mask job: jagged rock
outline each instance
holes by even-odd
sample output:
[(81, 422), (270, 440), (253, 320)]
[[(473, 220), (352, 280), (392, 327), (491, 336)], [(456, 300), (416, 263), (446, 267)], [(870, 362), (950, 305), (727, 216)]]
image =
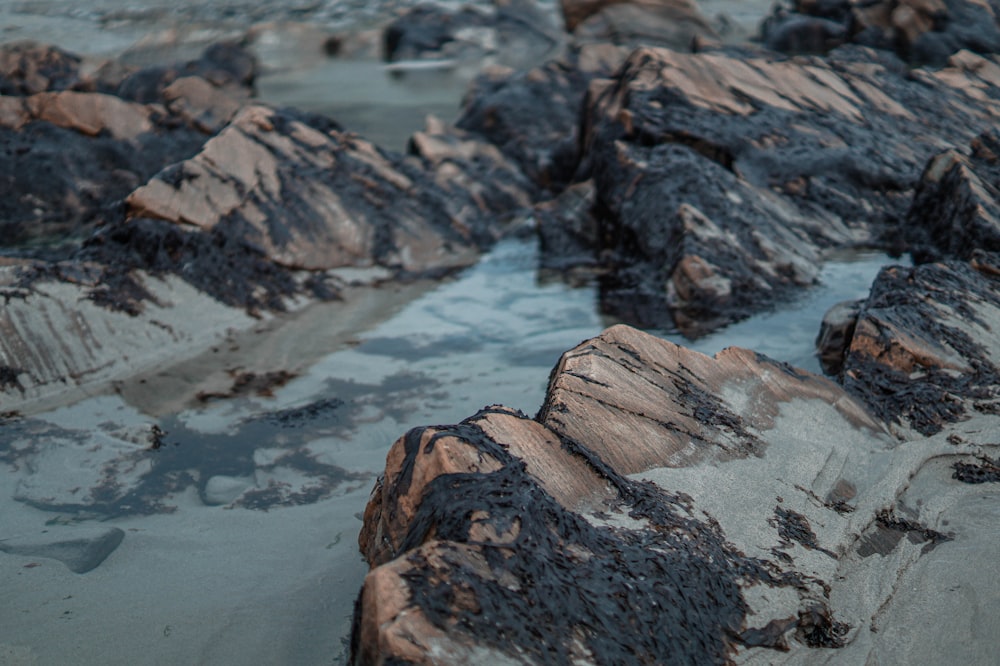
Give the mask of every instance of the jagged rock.
[(715, 51), (687, 54), (658, 49), (641, 49), (631, 54), (613, 83), (594, 82), (584, 107), (576, 181), (595, 179), (598, 244), (595, 251), (612, 271), (602, 284), (602, 307), (629, 322), (650, 326), (677, 326), (687, 335), (698, 335), (786, 297), (793, 288), (809, 284), (826, 249), (863, 244), (902, 249), (898, 229), (926, 160), (942, 147), (968, 141), (981, 128), (994, 123), (1000, 108), (991, 95), (1000, 90), (997, 63), (965, 52), (953, 59), (950, 67), (940, 71), (907, 73), (872, 52), (855, 48), (839, 51), (828, 59), (781, 60), (763, 53)]
[(621, 65), (628, 53), (626, 48), (605, 44), (592, 44), (573, 49), (563, 56), (527, 71), (518, 71), (500, 67), (488, 68), (478, 77), (466, 95), (461, 116), (456, 123), (457, 127), (480, 134), (496, 145), (509, 157), (540, 187), (558, 192), (570, 181), (578, 159), (580, 105), (592, 80), (609, 76)]
[(978, 250), (1000, 251), (1000, 133), (992, 129), (973, 140), (970, 156), (953, 149), (936, 156), (929, 162), (922, 176), (907, 217), (905, 231), (916, 261), (928, 261), (940, 258), (955, 258), (967, 260)]
[[(488, 214), (509, 214), (529, 208), (537, 190), (516, 165), (495, 146), (474, 135), (447, 125), (433, 116), (427, 116), (425, 131), (415, 133), (410, 139), (409, 152), (421, 158), (433, 175), (434, 183), (450, 196), (444, 200), (454, 218), (481, 221)], [(473, 230), (478, 242), (485, 244), (495, 240), (500, 229), (495, 225), (478, 224)], [(471, 206), (472, 212), (462, 209)]]
[(49, 529), (38, 535), (0, 538), (0, 552), (25, 557), (39, 557), (60, 560), (74, 573), (83, 574), (97, 568), (123, 541), (125, 534), (123, 530), (117, 527), (105, 528), (92, 528), (75, 527)]
[(389, 24), (383, 32), (383, 57), (390, 62), (422, 59), (467, 61), (488, 56), (508, 65), (527, 66), (542, 59), (561, 43), (561, 37), (551, 24), (550, 15), (542, 10), (531, 0), (498, 0), (490, 6), (468, 5), (455, 9), (433, 4), (417, 5)]
[(820, 328), (816, 341), (817, 354), (824, 372), (829, 375), (838, 375), (843, 367), (844, 357), (851, 342), (863, 300), (854, 300), (837, 303), (826, 312), (821, 323)]
[(40, 92), (70, 89), (80, 82), (80, 58), (56, 47), (28, 42), (20, 42), (0, 47), (0, 95), (32, 95)]
[(578, 43), (593, 42), (609, 42), (630, 47), (645, 46), (657, 46), (688, 50), (700, 42), (717, 40), (718, 36), (700, 12), (696, 3), (690, 0), (603, 0), (596, 1), (561, 0), (561, 5), (566, 25)]
[[(0, 167), (0, 185), (11, 194), (0, 201), (0, 253), (28, 253), (49, 258), (68, 256), (93, 229), (116, 215), (110, 211), (126, 195), (168, 165), (196, 155), (208, 135), (219, 130), (251, 94), (255, 65), (250, 53), (230, 43), (208, 48), (200, 60), (172, 67), (135, 71), (120, 69), (113, 76), (106, 68), (90, 78), (79, 75), (79, 59), (49, 47), (0, 47), (0, 68), (8, 66), (9, 76), (27, 76), (32, 83), (15, 86), (11, 96), (0, 96), (0, 145), (8, 156)], [(148, 91), (138, 95), (133, 84), (151, 77), (157, 80)]]
[(943, 66), (951, 55), (963, 49), (985, 54), (1000, 52), (1000, 28), (997, 3), (972, 0), (877, 0), (873, 2), (862, 2), (855, 0), (797, 0), (790, 5), (778, 5), (762, 27), (763, 38), (769, 47), (791, 53), (824, 51), (848, 41), (876, 48), (892, 50), (910, 63)]
[[(942, 594), (947, 586), (980, 585), (984, 553), (997, 530), (977, 536), (978, 523), (963, 508), (989, 494), (951, 477), (950, 463), (963, 464), (1000, 432), (996, 417), (983, 417), (970, 442), (939, 437), (899, 445), (863, 407), (832, 382), (743, 350), (730, 348), (713, 359), (620, 325), (566, 353), (552, 376), (546, 402), (535, 421), (503, 407), (490, 407), (457, 425), (413, 429), (394, 445), (365, 513), (360, 547), (372, 565), (357, 605), (352, 648), (355, 663), (466, 663), (661, 663), (665, 658), (684, 663), (815, 661), (818, 648), (837, 648), (836, 658), (854, 662), (904, 652), (934, 659), (986, 655), (989, 640), (951, 640), (996, 607), (995, 595), (943, 621), (941, 636), (929, 637), (911, 620), (926, 607), (926, 595)], [(976, 562), (957, 566), (955, 555), (976, 548)]]
[(470, 264), (478, 254), (471, 228), (477, 228), (478, 209), (463, 217), (452, 217), (441, 203), (445, 193), (421, 186), (425, 173), (397, 163), (374, 145), (354, 135), (314, 126), (309, 119), (258, 105), (245, 106), (224, 130), (207, 142), (200, 155), (167, 169), (126, 199), (130, 217), (161, 219), (210, 231), (220, 226), (260, 248), (269, 259), (284, 266), (310, 270), (379, 264), (415, 274), (444, 270)]
[(845, 388), (868, 403), (875, 415), (899, 425), (905, 434), (909, 429), (928, 436), (951, 424), (975, 413), (1000, 414), (1000, 370), (995, 359), (1000, 358), (1000, 343), (995, 332), (1000, 324), (1000, 257), (995, 253), (978, 252), (971, 262), (950, 261), (908, 268), (892, 267), (884, 269), (875, 280), (869, 298), (863, 303), (844, 363), (842, 377)]

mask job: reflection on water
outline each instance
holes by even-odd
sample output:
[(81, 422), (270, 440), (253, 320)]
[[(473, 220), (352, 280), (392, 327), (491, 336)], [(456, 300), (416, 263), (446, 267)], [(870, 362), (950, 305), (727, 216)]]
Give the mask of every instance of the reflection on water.
[[(611, 324), (596, 313), (596, 290), (536, 281), (534, 242), (506, 240), (474, 267), (425, 294), (294, 377), (283, 375), (276, 386), (230, 399), (215, 398), (198, 407), (157, 419), (129, 405), (128, 395), (99, 397), (34, 418), (3, 424), (0, 458), (8, 464), (0, 475), (0, 536), (43, 532), (53, 539), (82, 523), (121, 527), (127, 536), (104, 564), (88, 574), (73, 574), (54, 559), (0, 554), (0, 571), (13, 603), (0, 607), (0, 655), (13, 644), (25, 647), (43, 663), (104, 663), (109, 640), (123, 662), (326, 663), (342, 652), (354, 598), (366, 570), (355, 548), (362, 510), (391, 443), (411, 426), (458, 421), (490, 403), (503, 403), (531, 414), (540, 406), (550, 370), (561, 353)], [(753, 318), (693, 343), (694, 348), (712, 353), (728, 345), (745, 346), (818, 372), (812, 348), (819, 321), (829, 304), (863, 296), (886, 256), (872, 252), (826, 265), (821, 283), (789, 308)]]

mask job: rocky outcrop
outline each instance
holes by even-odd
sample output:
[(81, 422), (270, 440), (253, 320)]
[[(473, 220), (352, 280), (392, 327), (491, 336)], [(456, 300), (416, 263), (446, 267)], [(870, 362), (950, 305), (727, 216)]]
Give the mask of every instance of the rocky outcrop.
[(116, 217), (111, 208), (121, 199), (166, 166), (195, 155), (207, 137), (227, 123), (251, 93), (255, 67), (251, 54), (233, 44), (223, 44), (208, 48), (201, 59), (174, 66), (140, 70), (106, 67), (87, 77), (80, 72), (80, 59), (50, 47), (20, 44), (0, 49), (0, 74), (9, 95), (0, 98), (0, 144), (10, 157), (0, 165), (0, 180), (7, 195), (0, 204), (0, 232), (4, 237), (2, 252), (64, 258), (97, 226)]
[(612, 75), (628, 55), (628, 49), (607, 44), (595, 44), (573, 49), (563, 56), (526, 71), (517, 71), (507, 68), (487, 68), (475, 81), (466, 95), (461, 116), (455, 123), (458, 128), (476, 133), (497, 146), (523, 170), (525, 174), (541, 188), (557, 192), (571, 180), (578, 161), (580, 107), (591, 80)]
[(433, 4), (417, 5), (386, 26), (383, 33), (383, 57), (390, 62), (413, 60), (454, 60), (467, 62), (473, 59), (489, 58), (507, 65), (527, 66), (544, 59), (564, 40), (552, 24), (551, 17), (531, 0), (504, 0), (495, 2), (492, 6), (465, 5), (456, 10)]
[(700, 42), (717, 40), (718, 36), (700, 11), (696, 3), (689, 0), (561, 0), (560, 4), (566, 28), (578, 43), (593, 42), (607, 42), (631, 47), (644, 46), (657, 46), (688, 50)]
[(1000, 252), (1000, 143), (1000, 134), (993, 128), (972, 141), (970, 154), (952, 148), (936, 156), (928, 163), (921, 178), (906, 220), (905, 233), (917, 261), (930, 261), (941, 258), (955, 258), (969, 260), (978, 251)]
[(846, 388), (866, 401), (876, 414), (899, 425), (904, 433), (912, 430), (925, 435), (936, 434), (948, 425), (976, 413), (997, 414), (1000, 410), (998, 399), (1000, 345), (995, 332), (1000, 324), (1000, 256), (979, 251), (970, 262), (950, 261), (908, 268), (892, 267), (883, 270), (873, 285), (871, 293), (862, 306), (844, 362), (842, 379)]
[(860, 2), (852, 0), (796, 0), (784, 5), (779, 5), (762, 26), (762, 39), (771, 48), (791, 53), (824, 52), (842, 43), (850, 42), (893, 51), (910, 63), (942, 66), (952, 54), (964, 49), (983, 54), (1000, 52), (1000, 27), (997, 3), (972, 0), (878, 0), (874, 2)]
[[(193, 354), (259, 318), (304, 304), (309, 298), (338, 299), (353, 278), (336, 277), (330, 271), (349, 268), (375, 271), (375, 280), (437, 276), (470, 264), (506, 230), (517, 211), (530, 206), (535, 188), (495, 146), (434, 121), (414, 138), (412, 156), (389, 154), (327, 118), (248, 102), (255, 68), (242, 49), (226, 44), (208, 49), (202, 59), (183, 65), (126, 72), (116, 85), (108, 71), (100, 80), (104, 93), (92, 79), (73, 90), (49, 90), (0, 98), (0, 138), (11, 156), (0, 169), (11, 193), (0, 205), (3, 256), (0, 361), (5, 408), (40, 407), (44, 399), (144, 370), (170, 359)], [(56, 58), (45, 50), (32, 55), (40, 62)], [(64, 85), (55, 74), (41, 82)]]
[[(414, 429), (395, 443), (367, 508), (359, 546), (372, 565), (357, 607), (352, 646), (356, 663), (459, 663), (471, 660), (498, 663), (661, 663), (665, 658), (684, 663), (806, 661), (820, 657), (814, 650), (834, 648), (846, 662), (902, 653), (980, 655), (987, 646), (976, 641), (924, 641), (909, 619), (946, 586), (981, 581), (979, 565), (955, 566), (955, 552), (987, 543), (991, 535), (978, 536), (961, 507), (984, 492), (953, 478), (949, 465), (972, 465), (975, 456), (994, 449), (995, 417), (984, 417), (968, 439), (938, 437), (899, 445), (861, 404), (831, 382), (744, 350), (730, 349), (710, 358), (620, 325), (566, 353), (552, 375), (546, 401), (535, 420), (503, 407), (491, 407), (457, 425)], [(946, 634), (996, 605), (984, 600), (944, 620)], [(953, 566), (945, 581), (934, 572)]]
[(594, 180), (596, 190), (592, 250), (609, 272), (602, 284), (602, 307), (624, 320), (647, 326), (676, 326), (688, 335), (698, 335), (780, 300), (795, 289), (810, 284), (826, 249), (856, 245), (902, 248), (898, 231), (927, 160), (942, 147), (967, 142), (979, 128), (993, 123), (1000, 109), (990, 96), (1000, 82), (995, 62), (967, 53), (955, 57), (947, 70), (907, 73), (870, 51), (844, 50), (829, 59), (781, 60), (763, 53), (718, 51), (692, 54), (642, 48), (632, 54), (612, 82), (594, 82), (584, 107), (576, 181)]
[(36, 44), (32, 42), (21, 42), (5, 45), (0, 51), (0, 95), (24, 96), (42, 92), (69, 89), (78, 84), (81, 78), (80, 69), (81, 59), (75, 55), (53, 46)]

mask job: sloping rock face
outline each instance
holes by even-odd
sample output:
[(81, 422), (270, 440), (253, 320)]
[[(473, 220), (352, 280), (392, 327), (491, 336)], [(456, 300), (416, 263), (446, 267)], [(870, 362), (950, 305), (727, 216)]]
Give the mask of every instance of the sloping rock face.
[(698, 8), (697, 4), (689, 0), (562, 0), (560, 4), (566, 28), (578, 42), (607, 42), (630, 46), (659, 46), (687, 50), (700, 40), (714, 40), (718, 37)]
[(251, 92), (256, 67), (250, 54), (237, 46), (224, 44), (208, 48), (201, 59), (170, 67), (136, 70), (107, 66), (90, 77), (80, 73), (80, 58), (53, 48), (30, 44), (17, 44), (0, 49), (0, 114), (0, 143), (8, 157), (0, 166), (0, 182), (6, 195), (0, 205), (1, 252), (63, 258), (98, 225), (115, 217), (114, 204), (167, 165), (194, 156), (208, 136), (221, 129)]
[[(962, 507), (985, 494), (950, 473), (995, 448), (996, 418), (982, 417), (967, 439), (938, 437), (899, 445), (859, 402), (829, 381), (737, 348), (710, 358), (620, 325), (566, 353), (553, 373), (545, 403), (535, 420), (503, 407), (491, 407), (457, 425), (414, 429), (394, 444), (366, 511), (360, 546), (372, 566), (358, 603), (353, 644), (355, 663), (461, 663), (724, 663), (802, 663), (828, 658), (858, 661), (913, 651), (914, 640), (927, 655), (983, 656), (984, 643), (947, 638), (974, 614), (994, 611), (995, 601), (985, 601), (947, 620), (938, 646), (915, 635), (926, 631), (911, 621), (930, 595), (944, 590), (934, 575), (964, 548), (983, 547), (996, 531), (980, 537)], [(946, 584), (976, 584), (984, 561), (977, 555), (976, 564), (951, 570)]]
[(248, 106), (192, 160), (168, 168), (126, 198), (129, 217), (161, 219), (210, 231), (222, 224), (234, 228), (280, 265), (311, 270), (378, 263), (416, 274), (468, 264), (476, 257), (473, 232), (484, 232), (477, 220), (449, 219), (434, 190), (420, 188), (423, 173), (397, 165), (374, 145), (358, 137), (320, 128), (289, 114), (254, 105)]
[(467, 5), (456, 10), (432, 4), (419, 5), (409, 10), (386, 27), (383, 33), (383, 57), (388, 61), (457, 59), (466, 62), (473, 58), (491, 57), (509, 65), (526, 66), (543, 59), (562, 42), (562, 37), (552, 24), (551, 17), (531, 0), (506, 0), (489, 7)]
[(825, 249), (865, 244), (901, 249), (898, 230), (927, 159), (947, 146), (964, 144), (998, 116), (996, 63), (964, 52), (944, 71), (906, 73), (872, 51), (845, 50), (827, 59), (781, 60), (767, 54), (712, 52), (689, 54), (642, 48), (632, 54), (611, 83), (595, 83), (585, 104), (577, 182), (592, 178), (596, 186), (594, 252), (611, 270), (602, 287), (602, 307), (625, 320), (647, 326), (678, 326), (686, 335), (698, 335), (781, 299), (795, 287), (809, 284)]
[(905, 230), (916, 261), (931, 261), (941, 258), (955, 258), (969, 260), (978, 251), (1000, 252), (1000, 133), (992, 129), (973, 140), (968, 156), (955, 148), (936, 156), (928, 163), (915, 193), (914, 200), (907, 217)]
[(851, 42), (892, 51), (912, 64), (942, 66), (952, 54), (964, 49), (983, 54), (1000, 52), (1000, 27), (997, 3), (972, 0), (877, 0), (871, 3), (852, 0), (796, 0), (791, 3), (778, 6), (762, 27), (762, 38), (770, 48), (792, 53), (824, 52), (842, 43)]
[(339, 299), (346, 282), (329, 271), (344, 268), (376, 269), (377, 279), (434, 277), (470, 264), (505, 231), (518, 211), (530, 205), (536, 188), (494, 146), (434, 122), (414, 139), (413, 155), (388, 154), (327, 118), (249, 103), (255, 67), (244, 50), (224, 44), (209, 48), (201, 59), (184, 65), (133, 71), (110, 64), (95, 78), (78, 78), (75, 58), (50, 49), (13, 49), (3, 61), (5, 85), (30, 94), (0, 97), (0, 137), (10, 158), (0, 165), (0, 180), (11, 194), (0, 205), (0, 296), (2, 394), (5, 408), (39, 407), (43, 400), (82, 385), (99, 384), (205, 348), (232, 330), (246, 329), (256, 319), (300, 305), (310, 298)]

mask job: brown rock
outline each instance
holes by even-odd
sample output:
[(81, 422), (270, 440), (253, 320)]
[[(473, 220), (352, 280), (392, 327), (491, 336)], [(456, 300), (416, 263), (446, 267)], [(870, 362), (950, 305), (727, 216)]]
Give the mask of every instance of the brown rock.
[(247, 227), (247, 238), (258, 245), (273, 260), (285, 266), (312, 269), (380, 264), (415, 273), (467, 265), (477, 254), (469, 230), (475, 220), (448, 216), (433, 193), (417, 196), (424, 173), (396, 164), (375, 146), (353, 135), (315, 127), (304, 121), (259, 105), (243, 108), (228, 127), (207, 142), (199, 156), (167, 170), (128, 197), (131, 217), (155, 217), (210, 230), (222, 223), (238, 219)]
[(77, 84), (80, 80), (80, 58), (56, 47), (41, 45), (30, 42), (18, 42), (0, 47), (0, 95), (30, 95), (42, 92), (67, 89)]
[(153, 124), (150, 119), (150, 109), (146, 106), (127, 102), (111, 95), (67, 91), (40, 93), (27, 98), (26, 104), (33, 118), (46, 121), (58, 126), (72, 129), (93, 137), (105, 130), (114, 138), (122, 140), (134, 140), (140, 135), (153, 129)]
[[(730, 348), (711, 358), (623, 326), (615, 326), (564, 355), (555, 371), (539, 419), (562, 437), (581, 443), (621, 473), (631, 474), (658, 467), (680, 467), (715, 461), (766, 455), (766, 443), (757, 434), (770, 429), (779, 404), (795, 397), (822, 399), (838, 395), (839, 389), (831, 382), (776, 362), (746, 350)], [(860, 405), (836, 398), (831, 400), (845, 420), (857, 426), (881, 430)], [(727, 386), (738, 387), (739, 398), (726, 399)]]
[(238, 110), (249, 98), (248, 90), (242, 89), (226, 89), (218, 88), (201, 77), (187, 76), (176, 80), (164, 89), (163, 96), (172, 112), (183, 118), (193, 126), (206, 133), (213, 134), (221, 130), (235, 115)]
[(1000, 384), (1000, 345), (994, 332), (1000, 323), (1000, 261), (995, 253), (978, 252), (972, 262), (949, 261), (910, 268), (892, 267), (883, 270), (875, 281), (868, 299), (864, 302), (843, 365), (843, 386), (867, 403), (875, 414), (902, 427), (904, 435), (909, 429), (925, 435), (935, 434), (948, 425), (979, 413), (997, 413), (996, 387)]

